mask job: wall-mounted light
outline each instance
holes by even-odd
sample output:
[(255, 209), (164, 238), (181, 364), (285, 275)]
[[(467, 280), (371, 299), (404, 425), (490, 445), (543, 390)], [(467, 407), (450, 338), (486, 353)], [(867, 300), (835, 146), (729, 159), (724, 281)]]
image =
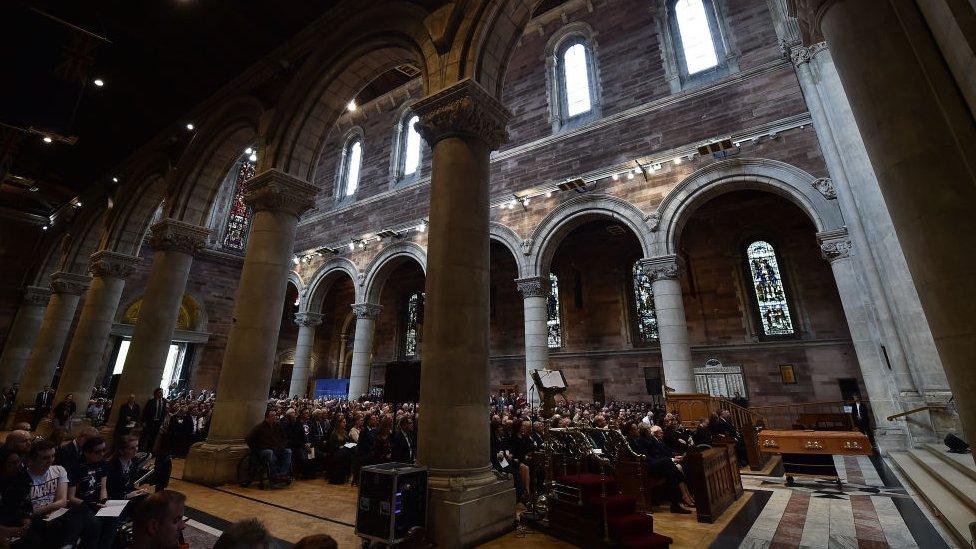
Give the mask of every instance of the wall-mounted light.
[(97, 78), (93, 80), (93, 84), (98, 87), (103, 87), (105, 83), (102, 79), (98, 78)]
[(357, 110), (357, 105), (354, 98), (347, 103), (346, 107), (348, 112), (353, 112)]
[(44, 136), (42, 139), (42, 141), (46, 144), (50, 144), (54, 141), (53, 140), (50, 136)]

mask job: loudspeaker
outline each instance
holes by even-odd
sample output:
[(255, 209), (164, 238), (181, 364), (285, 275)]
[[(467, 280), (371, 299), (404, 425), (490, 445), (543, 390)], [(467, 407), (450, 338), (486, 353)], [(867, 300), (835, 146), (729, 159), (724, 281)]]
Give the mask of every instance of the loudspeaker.
[(394, 403), (419, 402), (420, 380), (420, 362), (394, 362), (386, 366), (383, 400), (387, 403)]
[(955, 453), (967, 453), (969, 450), (969, 444), (951, 433), (946, 435), (944, 442), (949, 449), (950, 452)]
[(647, 394), (653, 396), (658, 396), (662, 395), (662, 383), (661, 378), (645, 378), (645, 382)]

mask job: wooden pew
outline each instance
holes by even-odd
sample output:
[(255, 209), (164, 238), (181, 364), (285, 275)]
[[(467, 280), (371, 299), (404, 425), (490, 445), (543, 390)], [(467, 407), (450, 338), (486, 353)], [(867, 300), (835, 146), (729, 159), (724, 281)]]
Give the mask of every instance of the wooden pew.
[(698, 522), (711, 523), (718, 519), (725, 510), (742, 495), (743, 489), (734, 446), (720, 445), (709, 449), (689, 451), (682, 461), (684, 473), (689, 482), (695, 500)]
[(663, 484), (664, 480), (648, 472), (644, 455), (635, 452), (621, 432), (613, 429), (586, 428), (582, 430), (590, 437), (597, 433), (603, 434), (605, 441), (603, 456), (608, 459), (614, 475), (623, 494), (634, 497), (637, 501), (639, 511), (650, 513), (653, 507), (652, 500), (652, 493), (654, 488)]

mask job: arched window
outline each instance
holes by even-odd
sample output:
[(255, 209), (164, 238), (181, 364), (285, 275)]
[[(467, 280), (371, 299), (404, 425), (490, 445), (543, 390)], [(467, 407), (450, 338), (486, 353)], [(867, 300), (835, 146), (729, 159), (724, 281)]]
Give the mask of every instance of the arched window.
[(595, 51), (594, 32), (587, 24), (578, 22), (567, 25), (552, 35), (546, 47), (547, 78), (549, 86), (550, 108), (550, 119), (554, 132), (566, 128), (571, 128), (600, 116), (600, 98)]
[(712, 26), (706, 11), (706, 7), (703, 0), (677, 0), (674, 5), (674, 16), (677, 26), (683, 63), (687, 74), (691, 75), (709, 69), (718, 65), (717, 53), (712, 33)]
[(637, 261), (634, 265), (632, 272), (635, 303), (636, 327), (636, 334), (638, 342), (645, 343), (658, 339), (658, 327), (653, 300), (652, 280), (641, 262)]
[(714, 0), (659, 0), (666, 5), (667, 18), (659, 27), (662, 38), (662, 52), (665, 58), (665, 76), (671, 85), (672, 92), (678, 92), (690, 85), (699, 85), (738, 70), (737, 55), (728, 53), (734, 51), (729, 31), (721, 11)]
[(415, 115), (407, 115), (409, 116), (404, 123), (401, 132), (401, 153), (402, 160), (401, 173), (404, 178), (416, 175), (419, 171), (421, 155), (421, 138), (414, 125), (419, 121), (419, 117)]
[(555, 274), (549, 273), (549, 294), (547, 300), (547, 314), (548, 348), (559, 348), (562, 344), (562, 339), (558, 279)]
[(358, 187), (359, 182), (362, 157), (362, 140), (358, 137), (354, 136), (347, 141), (343, 150), (341, 174), (339, 180), (341, 184), (341, 192), (340, 199), (348, 198), (354, 196)]
[(774, 248), (770, 243), (762, 240), (756, 240), (747, 246), (747, 259), (757, 303), (760, 320), (764, 336), (787, 336), (795, 333), (786, 292)]
[(425, 295), (423, 292), (417, 292), (410, 295), (407, 302), (405, 322), (404, 357), (416, 357), (419, 353), (421, 341), (423, 314)]
[(239, 252), (245, 251), (252, 214), (251, 210), (244, 201), (244, 183), (255, 174), (255, 163), (257, 159), (257, 150), (248, 147), (238, 162), (234, 191), (227, 217), (222, 244), (223, 248)]

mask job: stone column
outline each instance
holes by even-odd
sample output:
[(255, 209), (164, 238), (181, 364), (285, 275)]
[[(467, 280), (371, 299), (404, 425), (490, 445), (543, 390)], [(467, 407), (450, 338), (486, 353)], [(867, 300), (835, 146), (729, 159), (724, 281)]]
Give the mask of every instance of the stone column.
[(105, 366), (103, 360), (111, 329), (121, 297), (126, 277), (132, 273), (139, 259), (135, 257), (108, 250), (102, 250), (92, 254), (89, 269), (93, 276), (76, 329), (73, 336), (58, 387), (56, 402), (71, 392), (80, 406), (88, 401), (91, 389)]
[[(651, 278), (655, 313), (657, 321), (664, 379), (664, 385), (673, 392), (681, 394), (697, 392), (694, 378), (692, 357), (679, 277), (682, 270), (679, 259), (675, 254), (640, 260), (643, 267)], [(665, 398), (669, 391), (665, 389)]]
[[(57, 272), (50, 276), (51, 296), (33, 348), (29, 356), (13, 410), (17, 410), (25, 405), (32, 405), (37, 394), (47, 385), (51, 384), (67, 338), (81, 295), (89, 285), (90, 279), (86, 276), (65, 272)], [(15, 414), (11, 413), (8, 423), (8, 428), (14, 422)]]
[(300, 396), (306, 396), (308, 392), (308, 383), (311, 370), (311, 363), (315, 338), (316, 327), (322, 324), (324, 315), (310, 312), (300, 312), (295, 315), (295, 323), (299, 326), (289, 392), (289, 397)]
[(351, 305), (353, 312), (356, 317), (356, 322), (353, 343), (353, 348), (348, 397), (351, 400), (357, 399), (367, 392), (369, 388), (370, 370), (373, 347), (373, 340), (375, 328), (375, 320), (381, 311), (380, 305), (365, 302)]
[(339, 343), (337, 363), (335, 369), (335, 378), (340, 379), (346, 359), (346, 355), (348, 342), (348, 337), (346, 333), (342, 333), (339, 337)]
[(418, 131), (432, 148), (432, 163), (424, 335), (424, 359), (421, 375), (421, 413), (417, 461), (428, 467), (430, 492), (428, 525), (437, 544), (447, 547), (472, 546), (512, 529), (515, 500), (511, 480), (500, 481), (489, 466), (488, 369), (489, 343), (489, 154), (506, 140), (505, 124), (510, 116), (501, 104), (473, 80), (465, 80), (414, 103), (414, 110), (419, 117)]
[(548, 347), (547, 302), (549, 290), (548, 281), (540, 277), (529, 277), (515, 280), (518, 289), (522, 294), (524, 302), (525, 356), (525, 391), (530, 404), (536, 405), (539, 401), (539, 397), (535, 389), (531, 375), (534, 370), (548, 368)]
[(273, 371), (281, 318), (299, 216), (313, 205), (318, 188), (309, 183), (272, 168), (257, 175), (245, 184), (245, 200), (254, 210), (243, 267), (235, 301), (232, 326), (229, 333), (217, 389), (217, 397), (207, 442), (193, 445), (186, 462), (184, 479), (208, 485), (223, 484), (235, 480), (238, 458), (248, 451), (243, 439), (247, 432), (263, 419), (267, 407), (268, 393)]
[(12, 325), (0, 359), (0, 389), (20, 383), (27, 362), (38, 335), (50, 297), (50, 289), (38, 287), (27, 287), (24, 292), (24, 298)]
[[(142, 299), (137, 322), (115, 394), (123, 399), (130, 394), (135, 395), (137, 403), (142, 406), (151, 398), (156, 388), (160, 387), (163, 372), (175, 329), (193, 257), (203, 246), (210, 230), (168, 217), (151, 226), (148, 245), (155, 250), (151, 271)], [(114, 425), (122, 406), (114, 406), (108, 425)]]
[(830, 263), (841, 300), (855, 352), (870, 403), (875, 426), (875, 440), (882, 451), (905, 449), (909, 445), (903, 422), (896, 423), (887, 421), (886, 417), (902, 410), (898, 402), (895, 381), (889, 371), (879, 343), (873, 335), (870, 296), (865, 294), (857, 279), (852, 252), (853, 247), (845, 228), (817, 233), (823, 257)]
[(976, 339), (976, 248), (976, 187), (976, 174), (972, 159), (976, 157), (976, 128), (971, 115), (915, 3), (905, 0), (801, 0), (797, 4), (799, 19), (807, 42), (817, 41), (821, 33), (831, 50), (836, 68), (854, 115), (911, 272), (960, 415), (965, 440), (976, 440), (976, 400), (964, 397), (976, 393), (976, 376), (971, 375)]

